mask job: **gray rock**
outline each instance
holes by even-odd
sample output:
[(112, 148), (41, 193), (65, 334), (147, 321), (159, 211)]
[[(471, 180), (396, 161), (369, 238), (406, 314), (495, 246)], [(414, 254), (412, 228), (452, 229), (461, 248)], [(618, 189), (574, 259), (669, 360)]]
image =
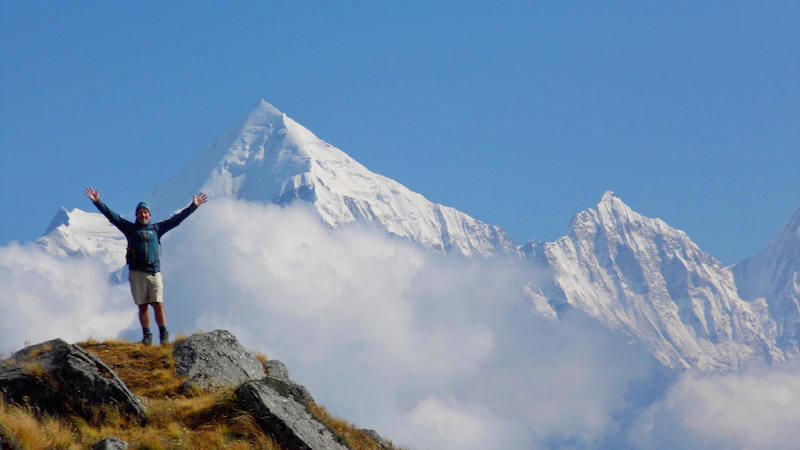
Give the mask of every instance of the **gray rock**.
[(291, 381), (289, 377), (288, 369), (286, 368), (285, 364), (279, 360), (273, 359), (275, 360), (268, 360), (266, 364), (266, 370), (267, 376), (272, 378), (289, 382)]
[(28, 347), (15, 353), (8, 359), (0, 363), (0, 390), (7, 401), (19, 404), (28, 404), (38, 411), (59, 415), (77, 414), (91, 421), (99, 406), (108, 406), (117, 410), (144, 423), (146, 419), (146, 410), (139, 400), (106, 364), (76, 345), (71, 345), (60, 339), (56, 339)]
[(109, 437), (111, 438), (106, 438), (98, 442), (91, 447), (91, 450), (127, 450), (129, 446), (126, 442), (119, 439), (115, 437)]
[(189, 384), (204, 390), (238, 386), (245, 382), (265, 377), (264, 369), (254, 354), (242, 347), (234, 336), (226, 330), (216, 330), (208, 333), (197, 333), (175, 346), (173, 353), (176, 365), (176, 372), (179, 376), (186, 377)]
[(277, 391), (265, 379), (246, 383), (239, 387), (236, 392), (238, 401), (244, 409), (250, 412), (264, 431), (272, 436), (281, 447), (302, 450), (343, 450), (347, 448), (341, 438), (332, 433), (326, 426), (315, 419), (308, 410), (306, 406), (293, 398), (282, 395)]
[(290, 379), (288, 370), (284, 364), (278, 360), (268, 360), (266, 364), (267, 372), (264, 382), (284, 396), (292, 397), (296, 401), (308, 406), (314, 402), (313, 398), (308, 390), (303, 386)]

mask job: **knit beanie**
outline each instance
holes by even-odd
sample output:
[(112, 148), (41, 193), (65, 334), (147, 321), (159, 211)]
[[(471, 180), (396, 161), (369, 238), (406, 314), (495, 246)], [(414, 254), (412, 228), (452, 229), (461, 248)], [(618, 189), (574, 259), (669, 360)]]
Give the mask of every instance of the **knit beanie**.
[(150, 211), (148, 203), (144, 201), (142, 201), (138, 203), (138, 204), (135, 211), (138, 212), (138, 210), (143, 208), (147, 210), (148, 212)]

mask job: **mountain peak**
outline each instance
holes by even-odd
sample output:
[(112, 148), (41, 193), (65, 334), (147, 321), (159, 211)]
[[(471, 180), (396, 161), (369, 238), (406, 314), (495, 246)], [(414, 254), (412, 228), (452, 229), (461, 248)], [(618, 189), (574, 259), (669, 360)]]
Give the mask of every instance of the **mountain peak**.
[(615, 198), (618, 199), (620, 198), (614, 192), (610, 190), (606, 190), (603, 194), (601, 198), (601, 203), (604, 202), (610, 202), (614, 200)]
[(639, 215), (636, 213), (617, 195), (613, 191), (607, 190), (604, 193), (596, 207), (597, 211), (601, 213), (610, 213), (620, 217), (623, 217), (629, 219)]
[(284, 120), (288, 117), (284, 113), (263, 99), (261, 99), (258, 104), (250, 113), (244, 123), (242, 127), (255, 126), (276, 125), (280, 127), (284, 127)]
[(64, 225), (68, 225), (70, 221), (70, 213), (64, 207), (60, 207), (54, 216), (47, 228), (44, 234), (46, 235), (60, 226)]
[(642, 216), (635, 212), (616, 195), (613, 191), (606, 190), (595, 207), (580, 212), (575, 215), (570, 225), (571, 232), (581, 234), (581, 230), (592, 234), (597, 227), (612, 226), (618, 224), (628, 223), (641, 220)]
[(164, 215), (183, 207), (193, 192), (203, 191), (211, 198), (230, 197), (253, 201), (284, 205), (298, 200), (311, 203), (325, 223), (333, 227), (356, 221), (375, 224), (394, 235), (417, 242), (425, 247), (446, 251), (454, 250), (465, 255), (516, 252), (516, 247), (508, 235), (498, 227), (487, 225), (454, 209), (430, 201), (395, 181), (372, 172), (341, 150), (319, 138), (302, 125), (262, 99), (250, 113), (243, 124), (222, 136), (210, 147), (202, 152), (177, 176), (154, 191), (151, 197), (151, 204), (163, 205), (159, 212)]
[(259, 112), (273, 116), (282, 117), (286, 115), (273, 105), (262, 98), (253, 112)]

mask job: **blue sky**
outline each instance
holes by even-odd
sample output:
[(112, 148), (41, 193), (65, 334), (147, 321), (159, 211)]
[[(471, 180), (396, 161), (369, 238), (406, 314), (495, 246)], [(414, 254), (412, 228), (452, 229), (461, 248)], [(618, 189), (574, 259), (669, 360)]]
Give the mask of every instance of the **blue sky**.
[(262, 97), (375, 172), (391, 177), (431, 199), (505, 228), (519, 244), (531, 239), (552, 240), (566, 233), (572, 215), (595, 204), (605, 190), (613, 190), (634, 209), (684, 230), (705, 250), (729, 265), (760, 250), (800, 206), (800, 5), (796, 2), (671, 2), (662, 5), (643, 2), (481, 2), (336, 4), (332, 2), (30, 2), (0, 2), (0, 207), (6, 216), (0, 223), (0, 244), (37, 239), (59, 207), (92, 209), (81, 193), (87, 183), (99, 188), (110, 205), (123, 213), (177, 171), (219, 134), (240, 122)]

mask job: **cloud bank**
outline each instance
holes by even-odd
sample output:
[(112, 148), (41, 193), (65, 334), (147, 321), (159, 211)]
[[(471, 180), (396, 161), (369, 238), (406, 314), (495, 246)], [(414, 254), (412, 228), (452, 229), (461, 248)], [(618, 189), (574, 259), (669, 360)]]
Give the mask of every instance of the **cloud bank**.
[(632, 440), (639, 448), (750, 449), (796, 449), (800, 439), (800, 364), (793, 362), (783, 366), (751, 369), (739, 374), (705, 375), (688, 372), (669, 389), (664, 399), (654, 403), (639, 420), (632, 432)]
[[(556, 322), (537, 316), (521, 292), (525, 282), (543, 275), (538, 269), (510, 258), (472, 259), (431, 253), (374, 229), (354, 225), (331, 230), (320, 224), (314, 213), (302, 207), (283, 208), (243, 202), (213, 201), (164, 238), (162, 252), (166, 306), (173, 334), (227, 328), (249, 347), (286, 362), (295, 380), (307, 385), (318, 401), (335, 414), (364, 427), (374, 428), (400, 445), (421, 449), (550, 448), (792, 448), (800, 436), (800, 411), (792, 400), (800, 397), (800, 378), (790, 366), (725, 375), (670, 374), (643, 350), (579, 313), (568, 313)], [(98, 262), (48, 255), (36, 246), (0, 246), (0, 350), (19, 348), (24, 343), (59, 337), (72, 341), (130, 333), (138, 337), (138, 325), (127, 285), (113, 285)]]
[(632, 385), (649, 376), (655, 363), (650, 357), (586, 318), (569, 316), (557, 323), (536, 316), (521, 291), (526, 281), (541, 274), (514, 259), (470, 259), (427, 252), (376, 230), (351, 225), (330, 231), (311, 212), (301, 207), (283, 208), (238, 202), (218, 202), (201, 210), (164, 244), (164, 272), (171, 322), (182, 331), (228, 328), (249, 346), (286, 362), (294, 378), (305, 384), (333, 412), (363, 426), (374, 427), (402, 444), (424, 449), (529, 448), (568, 442), (586, 446), (601, 442), (622, 426), (620, 417), (636, 403), (628, 395)]
[(0, 354), (6, 354), (21, 348), (27, 343), (35, 343), (59, 337), (71, 342), (90, 337), (109, 338), (117, 336), (121, 330), (130, 326), (135, 320), (135, 315), (131, 309), (133, 304), (126, 286), (110, 285), (105, 268), (97, 261), (54, 256), (45, 252), (36, 245), (11, 244), (0, 247)]

